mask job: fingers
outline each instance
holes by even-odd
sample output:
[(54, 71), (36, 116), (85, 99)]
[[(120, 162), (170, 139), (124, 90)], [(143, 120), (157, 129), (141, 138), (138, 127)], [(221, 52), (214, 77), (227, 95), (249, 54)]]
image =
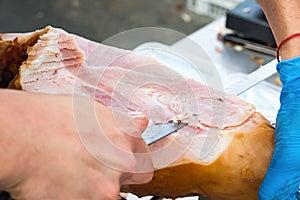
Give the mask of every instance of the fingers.
[(288, 170), (280, 170), (269, 168), (269, 169), (259, 191), (259, 199), (263, 200), (276, 199), (280, 199), (297, 200), (299, 195), (299, 192), (300, 178), (298, 174), (298, 171)]
[(94, 198), (83, 198), (86, 199), (93, 199), (97, 200), (102, 199), (118, 199), (118, 198), (120, 191), (120, 182), (119, 182), (121, 175), (121, 173), (119, 172), (106, 167), (104, 167), (104, 169), (100, 174), (99, 171), (95, 171), (95, 173), (92, 184), (97, 187), (94, 190), (89, 192), (89, 196), (93, 195)]
[(132, 143), (134, 148), (132, 149), (135, 160), (134, 166), (129, 173), (123, 173), (120, 182), (121, 185), (132, 184), (141, 184), (149, 182), (152, 178), (154, 169), (152, 159), (152, 155), (148, 147), (145, 143), (142, 138), (130, 138), (131, 142)]
[(148, 173), (132, 174), (127, 173), (123, 174), (123, 175), (120, 180), (120, 184), (122, 185), (139, 184), (143, 184), (147, 183), (151, 181), (153, 177), (153, 172), (146, 172)]
[(75, 176), (68, 180), (69, 176), (64, 177), (60, 177), (61, 180), (56, 184), (48, 181), (52, 179), (47, 179), (47, 177), (43, 180), (31, 179), (21, 185), (16, 186), (11, 190), (9, 191), (14, 199), (21, 200), (50, 200), (81, 199), (100, 200), (113, 199), (117, 199), (120, 191), (120, 185), (119, 181), (121, 173), (104, 167), (100, 170), (102, 171), (89, 170), (78, 172), (78, 174), (85, 175), (83, 178), (75, 177)]
[(146, 116), (141, 114), (129, 114), (121, 113), (116, 111), (112, 111), (112, 114), (114, 119), (114, 123), (115, 125), (119, 130), (125, 134), (136, 138), (140, 138), (142, 133), (146, 128), (148, 124), (148, 120)]
[(140, 129), (141, 133), (147, 128), (148, 124), (148, 119), (145, 115), (141, 115), (139, 114), (137, 115), (130, 115), (130, 116), (133, 121), (133, 125), (137, 126)]
[(153, 164), (152, 161), (151, 156), (150, 154), (146, 155), (140, 154), (135, 154), (136, 160), (135, 168), (134, 170), (133, 168), (131, 173), (123, 173), (121, 177), (120, 182), (121, 185), (134, 184), (142, 184), (147, 183), (152, 180), (154, 172)]
[[(123, 114), (115, 112), (114, 115), (117, 116), (118, 122), (118, 127), (124, 134), (123, 136), (126, 141), (131, 147), (131, 151), (134, 157), (131, 164), (127, 163), (127, 165), (131, 167), (131, 169), (123, 173), (123, 174), (120, 180), (120, 185), (131, 184), (140, 184), (149, 182), (152, 179), (154, 170), (153, 167), (152, 157), (149, 148), (141, 137), (142, 132), (145, 130), (148, 124), (148, 119), (143, 115), (131, 115), (130, 117)], [(126, 165), (126, 163), (122, 164)]]
[[(105, 166), (122, 173), (120, 182), (123, 184), (135, 183), (135, 184), (148, 182), (153, 177), (153, 165), (151, 155), (149, 148), (141, 137), (142, 132), (144, 131), (148, 124), (148, 120), (146, 116), (140, 114), (130, 115), (112, 110), (99, 104), (97, 113), (99, 129), (101, 130), (100, 136), (101, 134), (105, 137), (95, 137), (91, 142), (90, 137), (90, 133), (86, 139), (90, 145), (86, 145), (91, 151), (101, 164), (104, 164)], [(100, 141), (98, 145), (94, 141)]]

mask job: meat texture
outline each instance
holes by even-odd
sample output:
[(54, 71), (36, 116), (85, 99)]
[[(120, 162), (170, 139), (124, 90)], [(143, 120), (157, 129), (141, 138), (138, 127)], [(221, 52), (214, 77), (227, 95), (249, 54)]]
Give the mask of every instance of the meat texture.
[(48, 31), (46, 27), (44, 30), (35, 32), (36, 33), (30, 34), (2, 34), (0, 37), (0, 87), (10, 87), (9, 85), (18, 73), (18, 69), (22, 62), (27, 59), (27, 48), (30, 46), (34, 45), (39, 37), (41, 35)]
[[(186, 122), (188, 126), (150, 146), (156, 171), (153, 179), (149, 184), (123, 186), (121, 190), (143, 196), (150, 195), (173, 198), (204, 194), (213, 199), (223, 199), (249, 200), (257, 199), (258, 188), (266, 172), (273, 148), (273, 129), (262, 115), (255, 111), (254, 106), (234, 96), (215, 91), (192, 79), (188, 79), (150, 57), (136, 54), (134, 52), (103, 45), (66, 32), (56, 28), (49, 27), (31, 34), (1, 34), (0, 59), (3, 54), (5, 46), (14, 46), (14, 41), (20, 41), (18, 48), (24, 50), (20, 46), (31, 38), (34, 38), (34, 44), (26, 45), (26, 56), (18, 66), (18, 74), (11, 83), (15, 88), (27, 91), (55, 94), (73, 94), (92, 97), (97, 101), (111, 108), (131, 115), (144, 114), (154, 123), (172, 121), (179, 123)], [(26, 40), (19, 40), (25, 36)], [(19, 58), (17, 53), (14, 59)]]

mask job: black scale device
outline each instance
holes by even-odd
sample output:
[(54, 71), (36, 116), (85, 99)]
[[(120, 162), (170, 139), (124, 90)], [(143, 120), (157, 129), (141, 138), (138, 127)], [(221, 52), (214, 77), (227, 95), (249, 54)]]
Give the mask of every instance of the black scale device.
[(266, 18), (259, 4), (254, 0), (246, 0), (233, 9), (227, 12), (226, 17), (226, 28), (232, 30), (232, 33), (223, 35), (223, 40), (226, 42), (230, 42), (235, 44), (242, 45), (244, 48), (272, 55), (275, 55), (276, 43)]

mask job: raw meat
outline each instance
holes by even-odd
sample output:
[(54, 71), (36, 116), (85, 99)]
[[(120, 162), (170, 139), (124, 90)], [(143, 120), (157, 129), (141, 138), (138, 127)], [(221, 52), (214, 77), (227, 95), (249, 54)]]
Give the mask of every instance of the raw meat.
[[(26, 55), (18, 64), (19, 71), (15, 78), (11, 81), (10, 86), (27, 91), (55, 94), (74, 94), (92, 97), (97, 101), (113, 109), (125, 112), (131, 115), (139, 113), (145, 114), (153, 122), (163, 122), (172, 121), (189, 123), (189, 126), (150, 146), (156, 171), (153, 179), (150, 183), (142, 185), (125, 186), (121, 189), (126, 192), (131, 192), (141, 196), (152, 195), (172, 198), (203, 194), (207, 195), (212, 199), (256, 199), (259, 186), (265, 174), (273, 149), (273, 135), (274, 131), (264, 117), (255, 111), (254, 106), (241, 100), (237, 97), (213, 90), (191, 79), (187, 79), (170, 68), (161, 64), (151, 57), (138, 55), (133, 52), (99, 44), (56, 28), (49, 27), (31, 34), (4, 34), (0, 35), (3, 41), (0, 45), (0, 53), (3, 54), (4, 44), (13, 40), (18, 48), (26, 46)], [(34, 44), (27, 42), (33, 40)], [(14, 57), (18, 58), (17, 53)]]

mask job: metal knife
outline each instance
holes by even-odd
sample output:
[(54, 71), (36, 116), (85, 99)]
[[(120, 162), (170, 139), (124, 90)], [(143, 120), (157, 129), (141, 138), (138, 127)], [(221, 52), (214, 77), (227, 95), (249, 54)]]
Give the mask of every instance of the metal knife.
[[(225, 88), (225, 92), (232, 94), (239, 95), (258, 84), (259, 83), (271, 76), (277, 72), (276, 67), (278, 61), (275, 59), (273, 60), (251, 73), (245, 77), (229, 86), (230, 87)], [(276, 119), (275, 118), (273, 119), (269, 119), (270, 121), (270, 125), (275, 128), (276, 123)]]
[(230, 87), (225, 88), (225, 92), (231, 94), (239, 95), (256, 85), (274, 74), (277, 72), (276, 67), (276, 65), (278, 61), (275, 59), (270, 62), (262, 66), (258, 69), (251, 73), (245, 77), (229, 86)]
[[(242, 79), (234, 83), (225, 89), (225, 92), (232, 94), (239, 95), (256, 85), (271, 76), (277, 72), (276, 69), (277, 60), (275, 59), (251, 73)], [(149, 145), (169, 135), (186, 126), (188, 124), (186, 123), (176, 123), (170, 122), (168, 123), (152, 124), (143, 132), (142, 137), (147, 144)]]
[(171, 134), (184, 127), (188, 125), (187, 123), (179, 123), (170, 122), (166, 123), (158, 123), (150, 125), (147, 128), (142, 134), (142, 137), (146, 143), (147, 144), (149, 145)]

